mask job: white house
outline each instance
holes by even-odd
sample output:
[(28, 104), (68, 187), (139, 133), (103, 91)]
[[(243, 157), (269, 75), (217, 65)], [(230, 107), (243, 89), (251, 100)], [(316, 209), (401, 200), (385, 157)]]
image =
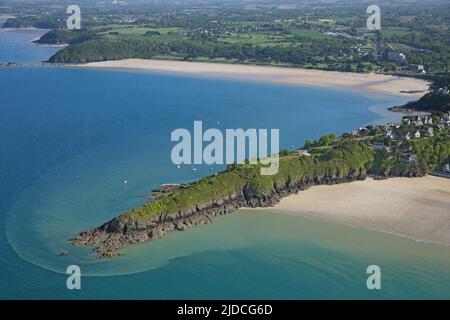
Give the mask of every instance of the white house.
[(406, 140), (410, 140), (411, 139), (411, 135), (408, 131), (408, 133), (406, 133), (404, 137)]
[(300, 156), (311, 156), (311, 155), (307, 150), (299, 149), (297, 153), (299, 157)]
[(420, 138), (421, 135), (419, 131), (417, 130), (414, 135), (415, 138)]
[(396, 135), (394, 131), (393, 130), (389, 130), (385, 133), (385, 137), (388, 138), (395, 139), (396, 137)]

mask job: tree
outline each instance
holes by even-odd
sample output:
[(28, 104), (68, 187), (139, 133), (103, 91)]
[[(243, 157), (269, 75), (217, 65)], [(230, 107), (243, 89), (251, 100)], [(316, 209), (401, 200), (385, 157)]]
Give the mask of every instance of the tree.
[(309, 149), (310, 148), (312, 144), (310, 139), (307, 139), (305, 142), (304, 147), (305, 149)]

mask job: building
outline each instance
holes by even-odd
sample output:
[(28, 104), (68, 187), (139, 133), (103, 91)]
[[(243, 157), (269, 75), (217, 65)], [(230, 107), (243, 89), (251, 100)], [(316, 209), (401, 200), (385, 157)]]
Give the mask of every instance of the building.
[(311, 155), (307, 150), (299, 149), (297, 153), (299, 157), (300, 156), (311, 156)]
[(419, 131), (417, 130), (414, 135), (415, 138), (420, 138), (421, 135)]
[(426, 137), (432, 137), (434, 135), (433, 128), (429, 127), (431, 128), (424, 129), (423, 131), (423, 135)]
[(400, 63), (404, 63), (406, 62), (406, 58), (405, 54), (397, 52), (389, 52), (387, 56), (387, 58), (388, 60)]
[(364, 127), (360, 127), (358, 130), (358, 134), (360, 135), (364, 135), (362, 136), (369, 134), (369, 130), (368, 129)]
[(414, 119), (416, 120), (413, 122), (415, 126), (423, 126), (424, 124), (422, 120), (422, 117), (418, 116)]
[(430, 116), (421, 116), (423, 117), (418, 116), (416, 119), (416, 124), (418, 125), (433, 124), (433, 118)]
[(394, 139), (396, 138), (396, 134), (393, 130), (389, 130), (385, 133), (385, 137), (388, 138)]
[(450, 164), (445, 164), (442, 169), (442, 171), (449, 173), (450, 173)]

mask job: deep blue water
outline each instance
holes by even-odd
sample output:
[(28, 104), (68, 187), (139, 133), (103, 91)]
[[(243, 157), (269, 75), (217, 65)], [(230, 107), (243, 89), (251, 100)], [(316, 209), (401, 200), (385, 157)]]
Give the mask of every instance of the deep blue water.
[[(95, 226), (142, 202), (141, 196), (162, 183), (189, 181), (210, 174), (211, 168), (203, 166), (177, 168), (170, 162), (170, 132), (177, 128), (192, 128), (193, 120), (202, 120), (205, 127), (234, 128), (280, 128), (281, 147), (301, 146), (307, 137), (313, 139), (330, 132), (341, 133), (380, 119), (383, 108), (404, 102), (402, 98), (317, 88), (186, 77), (138, 72), (119, 72), (66, 68), (26, 66), (0, 69), (0, 255), (0, 298), (316, 298), (449, 297), (446, 286), (450, 281), (448, 249), (380, 233), (277, 214), (240, 212), (220, 219), (214, 224), (169, 235), (163, 240), (127, 248), (124, 256), (110, 260), (96, 260), (89, 249), (72, 247), (66, 240), (77, 232)], [(383, 269), (384, 289), (375, 293), (365, 288), (365, 268), (370, 264), (380, 264)], [(27, 64), (43, 59), (39, 47), (25, 41), (28, 45), (6, 52), (0, 50), (0, 57), (9, 61), (23, 55), (22, 50), (35, 59), (22, 60)], [(66, 289), (64, 270), (70, 264), (80, 265), (83, 275), (81, 291), (70, 291)], [(0, 49), (23, 36), (3, 38), (0, 32)], [(69, 250), (69, 257), (57, 257), (61, 250)]]

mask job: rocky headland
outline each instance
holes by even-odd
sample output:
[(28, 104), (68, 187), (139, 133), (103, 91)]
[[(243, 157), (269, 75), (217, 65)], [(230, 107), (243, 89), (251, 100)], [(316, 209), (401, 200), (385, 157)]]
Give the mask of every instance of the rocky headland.
[(195, 226), (211, 223), (214, 217), (229, 214), (240, 208), (248, 207), (252, 208), (261, 207), (270, 207), (279, 202), (282, 198), (308, 188), (315, 185), (347, 183), (357, 180), (363, 180), (367, 177), (365, 173), (352, 173), (345, 177), (330, 176), (322, 178), (303, 179), (295, 182), (289, 180), (283, 187), (275, 188), (269, 192), (260, 192), (249, 186), (245, 186), (240, 191), (223, 198), (202, 204), (198, 204), (188, 209), (168, 214), (161, 214), (149, 219), (144, 219), (127, 215), (121, 215), (109, 221), (97, 228), (79, 233), (70, 241), (75, 245), (91, 245), (100, 257), (112, 257), (120, 255), (119, 250), (128, 245), (135, 243), (141, 243), (161, 238), (170, 231), (182, 231)]

